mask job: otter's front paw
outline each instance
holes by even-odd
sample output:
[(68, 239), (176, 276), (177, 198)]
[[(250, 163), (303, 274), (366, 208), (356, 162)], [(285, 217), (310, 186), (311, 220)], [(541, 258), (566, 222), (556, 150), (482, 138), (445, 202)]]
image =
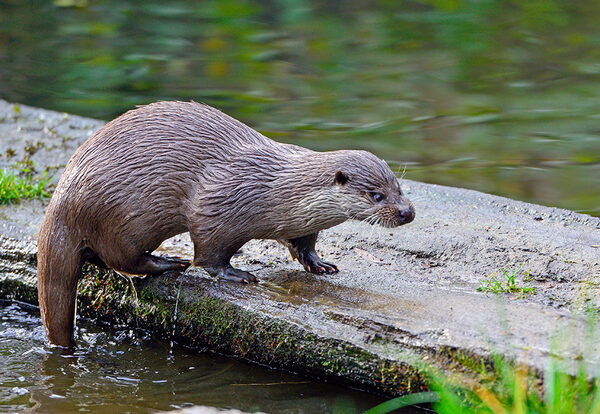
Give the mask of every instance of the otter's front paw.
[(249, 272), (238, 269), (231, 267), (225, 269), (225, 271), (221, 274), (219, 276), (226, 280), (241, 283), (257, 282), (260, 280), (255, 276)]
[(315, 251), (308, 251), (303, 254), (301, 253), (298, 259), (304, 267), (306, 271), (316, 274), (333, 274), (339, 272), (339, 270), (335, 264), (329, 263), (322, 260), (320, 258)]
[(339, 272), (339, 270), (335, 264), (330, 263), (322, 261), (318, 261), (309, 265), (304, 266), (306, 270), (312, 273), (318, 274), (322, 274), (326, 273), (329, 274), (333, 274)]

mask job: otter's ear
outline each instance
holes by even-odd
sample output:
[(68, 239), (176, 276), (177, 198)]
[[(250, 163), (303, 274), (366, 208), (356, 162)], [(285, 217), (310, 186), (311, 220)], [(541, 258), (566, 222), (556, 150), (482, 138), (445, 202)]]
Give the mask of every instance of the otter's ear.
[(345, 173), (341, 171), (336, 171), (334, 179), (336, 184), (342, 185), (346, 184), (349, 179), (348, 175)]

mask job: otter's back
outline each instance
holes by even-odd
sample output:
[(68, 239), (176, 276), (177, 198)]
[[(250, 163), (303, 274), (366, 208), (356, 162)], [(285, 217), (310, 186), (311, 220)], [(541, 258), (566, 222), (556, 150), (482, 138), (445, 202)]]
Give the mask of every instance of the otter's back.
[(274, 142), (240, 122), (209, 106), (194, 102), (158, 102), (129, 111), (107, 124), (82, 144), (66, 166), (49, 207), (57, 210), (65, 223), (77, 224), (88, 238), (96, 234), (111, 234), (115, 232), (142, 232), (138, 227), (145, 227), (144, 236), (151, 234), (175, 234), (185, 230), (185, 209), (189, 207), (189, 200), (208, 182), (214, 183), (226, 179), (227, 163), (246, 158), (245, 154), (261, 152), (269, 159), (276, 153), (280, 156), (284, 153), (293, 151), (286, 145)]

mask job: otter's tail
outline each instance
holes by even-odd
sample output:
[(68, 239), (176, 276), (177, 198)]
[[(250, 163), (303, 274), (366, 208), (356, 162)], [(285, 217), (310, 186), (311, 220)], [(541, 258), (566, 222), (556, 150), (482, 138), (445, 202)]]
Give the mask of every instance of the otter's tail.
[(38, 297), (42, 320), (46, 330), (48, 340), (53, 344), (65, 347), (74, 347), (73, 330), (74, 332), (77, 283), (80, 277), (83, 260), (81, 251), (67, 231), (67, 227), (57, 222), (57, 215), (51, 214), (51, 205), (39, 230), (37, 263), (38, 291)]

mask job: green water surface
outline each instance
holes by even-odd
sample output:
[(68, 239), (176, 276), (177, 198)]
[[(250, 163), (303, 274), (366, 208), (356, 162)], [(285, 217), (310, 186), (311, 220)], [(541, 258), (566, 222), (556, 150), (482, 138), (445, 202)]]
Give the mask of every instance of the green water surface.
[(49, 1), (0, 1), (0, 98), (107, 120), (136, 105), (162, 99), (193, 99), (214, 105), (277, 140), (296, 143), (316, 149), (362, 148), (373, 151), (410, 179), (476, 189), (513, 198), (600, 215), (600, 1), (519, 0), (318, 1), (290, 0), (250, 1), (57, 0)]

